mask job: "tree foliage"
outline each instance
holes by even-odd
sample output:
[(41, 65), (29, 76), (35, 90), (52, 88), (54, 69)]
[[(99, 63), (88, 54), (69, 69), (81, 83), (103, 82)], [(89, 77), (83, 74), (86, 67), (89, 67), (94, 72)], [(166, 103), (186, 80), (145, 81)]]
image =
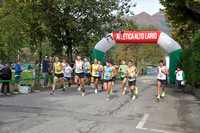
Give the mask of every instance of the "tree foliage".
[(130, 13), (131, 0), (114, 0), (102, 1), (96, 0), (92, 1), (86, 0), (35, 0), (28, 1), (24, 0), (9, 0), (7, 1), (0, 1), (0, 15), (1, 19), (0, 26), (0, 39), (1, 53), (6, 59), (10, 60), (10, 55), (9, 51), (12, 51), (12, 56), (14, 59), (23, 47), (29, 47), (33, 52), (37, 51), (37, 60), (41, 60), (42, 52), (42, 45), (46, 43), (42, 43), (47, 37), (50, 42), (49, 45), (54, 50), (54, 54), (59, 55), (64, 54), (68, 57), (69, 61), (72, 61), (72, 53), (81, 52), (87, 53), (86, 56), (91, 56), (89, 55), (93, 53), (88, 53), (84, 47), (90, 46), (87, 43), (94, 41), (94, 39), (104, 35), (108, 32), (115, 30), (120, 30), (125, 22), (122, 18), (123, 15)]
[(195, 37), (192, 42), (193, 44), (192, 46), (188, 48), (183, 51), (183, 67), (182, 65), (184, 72), (185, 70), (186, 77), (186, 81), (187, 79), (188, 83), (196, 87), (200, 87), (200, 75), (199, 77), (200, 73), (199, 69), (200, 59), (200, 30), (199, 32)]
[(196, 0), (160, 0), (160, 2), (165, 8), (163, 11), (165, 12), (165, 16), (166, 20), (170, 23), (171, 31), (172, 38), (173, 38), (181, 45), (183, 49), (188, 47), (192, 45), (192, 39), (197, 32), (200, 27), (200, 22), (199, 24), (200, 18), (200, 1)]

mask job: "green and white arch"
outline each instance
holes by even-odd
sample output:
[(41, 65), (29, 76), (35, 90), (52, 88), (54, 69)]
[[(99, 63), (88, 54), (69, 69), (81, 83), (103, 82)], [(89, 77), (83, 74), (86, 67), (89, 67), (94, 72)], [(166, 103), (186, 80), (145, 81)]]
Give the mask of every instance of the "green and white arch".
[(156, 43), (162, 47), (166, 52), (170, 53), (170, 63), (169, 67), (170, 79), (170, 83), (175, 83), (175, 78), (173, 74), (179, 64), (180, 59), (181, 61), (181, 56), (182, 50), (181, 46), (169, 36), (166, 34), (162, 32), (158, 31), (143, 31), (139, 32), (135, 31), (128, 31), (120, 32), (122, 31), (118, 32), (114, 32), (108, 35), (98, 42), (94, 48), (93, 53), (93, 59), (96, 58), (99, 60), (104, 61), (104, 53), (114, 46), (117, 43)]

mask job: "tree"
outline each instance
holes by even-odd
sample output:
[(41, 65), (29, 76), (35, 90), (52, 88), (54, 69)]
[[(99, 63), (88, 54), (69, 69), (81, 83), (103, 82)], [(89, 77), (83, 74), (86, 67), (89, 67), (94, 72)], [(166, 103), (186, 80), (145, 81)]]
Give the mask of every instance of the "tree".
[(198, 31), (198, 30), (200, 27), (200, 22), (199, 24), (200, 18), (200, 1), (196, 0), (160, 0), (160, 3), (166, 8), (163, 10), (165, 13), (166, 21), (168, 21), (172, 30), (171, 31), (172, 38), (173, 38), (184, 48), (186, 48), (192, 45), (192, 43), (191, 41), (194, 36)]
[[(90, 47), (89, 53), (87, 47), (91, 45), (89, 43), (93, 42), (95, 38), (102, 38), (105, 34), (114, 30), (118, 30), (122, 29), (125, 22), (121, 17), (127, 13), (130, 13), (130, 9), (131, 5), (130, 0), (122, 0), (124, 1), (119, 0), (97, 1), (98, 0), (92, 1), (88, 1), (78, 0), (74, 1), (66, 0), (58, 6), (57, 6), (55, 11), (50, 14), (56, 18), (57, 18), (57, 25), (53, 27), (50, 33), (49, 37), (53, 42), (52, 44), (60, 48), (67, 47), (67, 54), (69, 62), (73, 61), (72, 60), (72, 53), (88, 53), (84, 56), (91, 56), (92, 51)], [(90, 46), (94, 47), (94, 43)]]

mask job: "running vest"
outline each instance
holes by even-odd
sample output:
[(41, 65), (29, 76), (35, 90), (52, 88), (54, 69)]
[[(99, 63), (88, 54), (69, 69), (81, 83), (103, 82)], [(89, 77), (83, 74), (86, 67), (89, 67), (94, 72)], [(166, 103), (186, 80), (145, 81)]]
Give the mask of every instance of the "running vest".
[(127, 80), (132, 81), (136, 80), (136, 79), (135, 75), (136, 77), (135, 67), (130, 67), (132, 68), (128, 68), (128, 75), (130, 75), (132, 76), (127, 78), (129, 79)]
[(89, 66), (89, 62), (85, 62), (85, 68), (87, 68), (87, 70), (84, 71), (84, 73), (90, 73), (90, 71), (88, 69), (90, 69)]
[(99, 67), (98, 63), (97, 65), (93, 64), (92, 64), (92, 76), (97, 77), (99, 77), (99, 71), (98, 73)]
[(70, 72), (72, 71), (70, 66), (68, 65), (69, 66), (65, 66), (64, 75), (65, 77), (69, 77), (70, 78), (71, 77), (71, 73)]
[(121, 73), (121, 77), (124, 78), (125, 76), (125, 72), (128, 66), (126, 64), (125, 66), (121, 65), (121, 71), (123, 71), (123, 73)]
[(105, 80), (109, 80), (109, 77), (113, 76), (111, 75), (112, 71), (112, 66), (109, 67), (109, 68), (106, 66), (104, 66), (104, 78)]
[(159, 68), (158, 66), (159, 72), (157, 76), (157, 79), (164, 80), (166, 80), (166, 74), (161, 71), (161, 70), (166, 71), (164, 69), (164, 65), (161, 69), (160, 65)]
[(57, 71), (58, 69), (62, 69), (61, 64), (60, 62), (56, 63), (58, 64), (54, 63), (55, 70), (55, 74), (62, 74), (62, 70)]
[(83, 69), (83, 64), (82, 66), (83, 61), (81, 60), (78, 64), (78, 60), (76, 60), (76, 68), (75, 72), (78, 73), (83, 73), (83, 71), (82, 70), (78, 70), (80, 69), (78, 68)]
[(183, 71), (181, 70), (182, 71), (177, 71), (176, 76), (176, 80), (180, 81), (183, 80)]

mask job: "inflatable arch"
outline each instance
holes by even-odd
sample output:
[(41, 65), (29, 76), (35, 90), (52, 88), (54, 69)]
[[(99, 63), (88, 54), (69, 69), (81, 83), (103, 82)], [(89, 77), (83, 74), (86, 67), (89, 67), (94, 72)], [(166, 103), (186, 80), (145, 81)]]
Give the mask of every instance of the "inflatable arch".
[(170, 63), (169, 67), (170, 79), (170, 83), (175, 83), (175, 77), (173, 74), (179, 64), (179, 62), (181, 58), (182, 49), (180, 45), (170, 37), (166, 34), (162, 32), (158, 31), (143, 31), (139, 32), (135, 31), (123, 31), (125, 32), (119, 31), (121, 32), (114, 32), (108, 35), (98, 42), (94, 48), (93, 53), (93, 59), (96, 58), (99, 60), (104, 61), (104, 53), (112, 47), (117, 43), (156, 43), (162, 47), (166, 52), (170, 53)]

